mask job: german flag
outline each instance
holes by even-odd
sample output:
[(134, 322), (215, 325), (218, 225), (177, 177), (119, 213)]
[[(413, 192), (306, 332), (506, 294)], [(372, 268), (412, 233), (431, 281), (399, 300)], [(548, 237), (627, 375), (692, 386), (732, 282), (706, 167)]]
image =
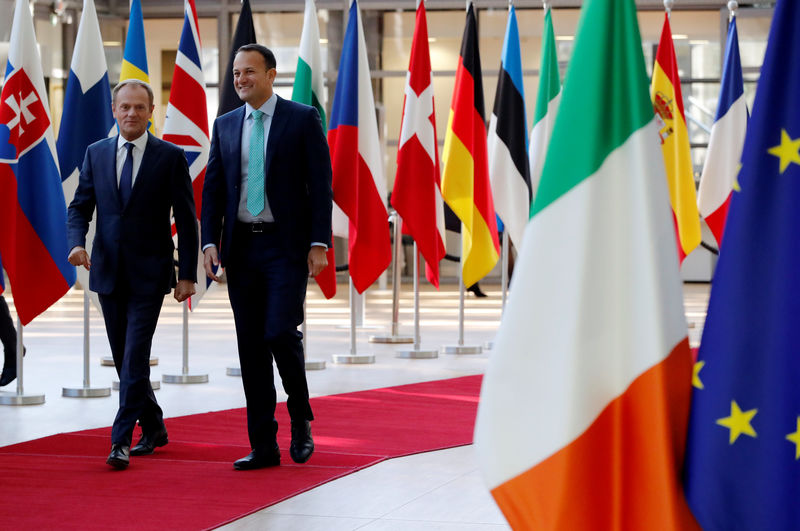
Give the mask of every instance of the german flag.
[(686, 256), (700, 244), (701, 238), (700, 225), (689, 140), (676, 58), (668, 15), (665, 14), (665, 19), (653, 69), (651, 89), (651, 97), (659, 122), (661, 142), (676, 233), (679, 259), (681, 263)]
[(488, 164), (486, 126), (476, 19), (473, 5), (470, 1), (467, 11), (465, 27), (442, 156), (443, 162), (442, 191), (444, 200), (462, 222), (462, 277), (465, 285), (470, 286), (488, 274), (499, 259), (499, 245), (495, 212), (491, 192)]

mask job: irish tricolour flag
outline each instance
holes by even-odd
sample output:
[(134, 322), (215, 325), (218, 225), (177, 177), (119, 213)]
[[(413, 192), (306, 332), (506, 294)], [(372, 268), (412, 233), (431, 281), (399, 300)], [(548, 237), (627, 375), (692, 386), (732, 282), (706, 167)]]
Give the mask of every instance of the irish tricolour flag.
[(513, 529), (691, 529), (695, 524), (683, 497), (680, 483), (692, 371), (671, 212), (657, 125), (651, 105), (634, 0), (590, 0), (584, 3), (578, 34), (539, 187), (516, 265), (513, 287), (484, 380), (475, 433), (477, 459), (492, 493)]

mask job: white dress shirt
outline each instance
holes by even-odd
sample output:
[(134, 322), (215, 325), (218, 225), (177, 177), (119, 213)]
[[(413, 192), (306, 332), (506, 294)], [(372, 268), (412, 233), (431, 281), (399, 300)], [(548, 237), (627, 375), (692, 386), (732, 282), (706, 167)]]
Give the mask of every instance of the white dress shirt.
[[(241, 179), (240, 198), (237, 216), (239, 221), (250, 223), (258, 221), (269, 222), (275, 221), (269, 205), (269, 200), (265, 196), (264, 209), (254, 217), (247, 208), (248, 172), (250, 138), (253, 127), (258, 126), (263, 127), (264, 135), (265, 163), (266, 163), (266, 152), (271, 124), (277, 101), (277, 95), (273, 94), (259, 109), (263, 114), (261, 118), (261, 124), (255, 124), (251, 113), (255, 110), (249, 103), (245, 103), (245, 117), (242, 128), (241, 152)], [(264, 187), (266, 193), (266, 181)]]
[(118, 135), (116, 155), (116, 167), (117, 187), (119, 185), (123, 168), (127, 155), (126, 143), (130, 142), (135, 145), (132, 151), (133, 162), (132, 173), (132, 187), (136, 180), (148, 139), (148, 134), (146, 130), (145, 133), (133, 141), (129, 141), (123, 138), (122, 135)]

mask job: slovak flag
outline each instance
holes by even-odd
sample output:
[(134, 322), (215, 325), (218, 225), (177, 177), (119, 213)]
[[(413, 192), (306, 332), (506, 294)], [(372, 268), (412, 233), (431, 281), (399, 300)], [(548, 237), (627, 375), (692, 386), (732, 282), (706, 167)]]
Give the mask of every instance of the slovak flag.
[(49, 111), (49, 105), (30, 11), (27, 0), (17, 0), (11, 34), (8, 61), (0, 101), (0, 254), (9, 277), (15, 304), (21, 323), (27, 324), (61, 297), (74, 284), (76, 277), (75, 268), (69, 264), (66, 234), (66, 207), (57, 160), (56, 149)]
[(431, 283), (438, 288), (439, 282), (439, 263), (445, 255), (444, 237), (445, 233), (444, 211), (442, 195), (435, 121), (433, 90), (425, 6), (423, 1), (419, 0), (416, 15), (416, 22), (406, 83), (402, 122), (397, 158), (397, 171), (391, 199), (392, 204), (403, 220), (403, 231), (413, 237), (426, 263), (426, 276)]
[[(164, 127), (163, 139), (177, 145), (183, 149), (188, 161), (198, 219), (198, 230), (202, 204), (202, 191), (210, 147), (205, 85), (202, 67), (202, 48), (199, 32), (197, 14), (194, 0), (186, 0), (184, 23), (178, 49)], [(201, 250), (197, 275), (199, 281), (194, 295), (190, 299), (190, 308), (194, 308), (213, 281), (205, 274)], [(175, 231), (173, 223), (173, 236)]]
[(343, 42), (338, 77), (329, 126), (328, 139), (333, 171), (333, 199), (349, 219), (349, 272), (357, 291), (362, 294), (391, 263), (391, 247), (386, 202), (386, 189), (368, 61), (361, 17), (356, 0), (350, 4), (348, 23)]

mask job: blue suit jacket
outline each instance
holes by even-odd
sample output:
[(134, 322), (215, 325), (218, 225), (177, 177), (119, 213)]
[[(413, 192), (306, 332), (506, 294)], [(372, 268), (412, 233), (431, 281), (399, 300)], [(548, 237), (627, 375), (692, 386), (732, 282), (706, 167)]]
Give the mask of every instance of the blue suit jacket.
[[(312, 107), (278, 97), (269, 132), (265, 162), (265, 192), (285, 250), (292, 257), (305, 260), (312, 242), (330, 243), (332, 206), (331, 169), (329, 150), (318, 112)], [(217, 118), (214, 125), (208, 165), (204, 183), (201, 215), (202, 245), (215, 244), (218, 248), (223, 266), (234, 242), (233, 228), (236, 221), (241, 191), (241, 142), (245, 105)]]
[(116, 157), (117, 137), (100, 140), (87, 148), (77, 190), (68, 210), (68, 247), (84, 246), (89, 223), (96, 205), (97, 213), (96, 232), (91, 256), (90, 289), (101, 294), (110, 294), (118, 284), (126, 286), (143, 295), (157, 295), (167, 293), (175, 286), (174, 247), (171, 231), (171, 210), (174, 215), (179, 245), (179, 278), (196, 281), (197, 273), (198, 239), (194, 201), (187, 161), (183, 150), (148, 133), (148, 141), (128, 204), (122, 208), (116, 173)]

